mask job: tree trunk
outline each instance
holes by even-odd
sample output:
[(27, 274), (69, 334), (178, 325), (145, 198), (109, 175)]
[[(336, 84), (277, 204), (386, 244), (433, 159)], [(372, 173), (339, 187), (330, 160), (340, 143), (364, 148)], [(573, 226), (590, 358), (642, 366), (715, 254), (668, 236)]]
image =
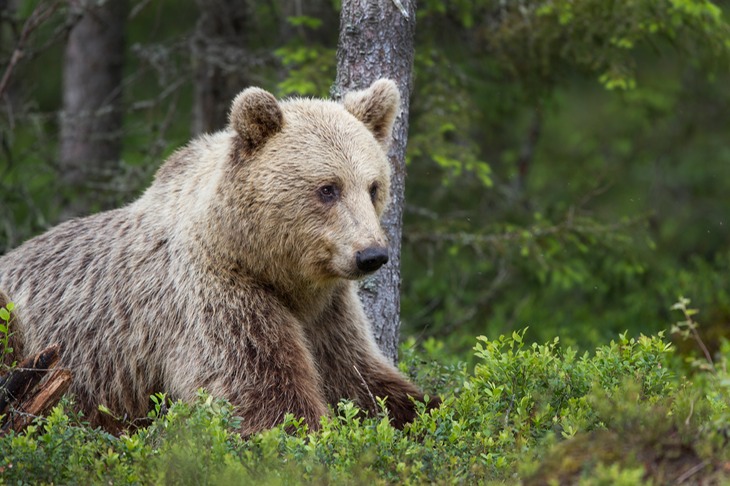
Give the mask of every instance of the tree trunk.
[(193, 135), (213, 132), (224, 128), (227, 124), (227, 117), (231, 101), (239, 91), (250, 84), (245, 75), (246, 63), (246, 28), (251, 16), (249, 2), (238, 0), (197, 0), (200, 14), (191, 44), (192, 58), (195, 75), (193, 117), (191, 130)]
[(393, 168), (391, 187), (391, 204), (383, 217), (382, 223), (390, 242), (390, 262), (361, 285), (360, 296), (372, 325), (375, 337), (382, 351), (395, 362), (397, 358), (400, 321), (400, 258), (402, 227), (402, 213), (404, 205), (405, 155), (408, 127), (409, 97), (411, 92), (415, 26), (415, 0), (343, 0), (342, 5), (337, 62), (337, 77), (333, 91), (333, 97), (339, 99), (348, 91), (367, 88), (371, 83), (380, 78), (390, 78), (398, 84), (402, 100), (402, 109), (393, 129), (393, 143), (388, 155)]
[(124, 58), (124, 33), (128, 12), (128, 0), (115, 0), (101, 3), (92, 1), (79, 2), (82, 10), (71, 13), (79, 18), (70, 31), (66, 46), (63, 79), (63, 110), (61, 118), (60, 178), (69, 196), (65, 201), (62, 217), (67, 218), (94, 210), (109, 208), (116, 204), (116, 198), (109, 184), (118, 172), (122, 141), (121, 137), (122, 119), (122, 82)]

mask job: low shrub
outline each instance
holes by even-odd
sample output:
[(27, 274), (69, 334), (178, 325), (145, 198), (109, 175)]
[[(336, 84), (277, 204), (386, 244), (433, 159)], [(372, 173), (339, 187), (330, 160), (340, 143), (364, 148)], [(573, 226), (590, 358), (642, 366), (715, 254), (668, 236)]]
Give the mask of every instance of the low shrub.
[(663, 484), (671, 482), (704, 483), (730, 480), (730, 376), (726, 370), (730, 346), (725, 342), (711, 371), (698, 370), (689, 376), (662, 335), (631, 338), (624, 334), (593, 352), (580, 354), (555, 340), (546, 344), (526, 344), (523, 331), (491, 340), (480, 337), (475, 347), (476, 366), (470, 371), (462, 364), (439, 365), (429, 359), (439, 348), (432, 342), (425, 357), (407, 349), (402, 367), (427, 390), (437, 390), (444, 400), (440, 409), (422, 413), (403, 432), (390, 427), (387, 416), (364, 417), (351, 402), (342, 401), (329, 417), (322, 418), (320, 431), (314, 432), (290, 415), (281, 426), (244, 440), (236, 431), (241, 422), (230, 405), (201, 391), (195, 403), (170, 402), (162, 395), (153, 396), (152, 424), (118, 438), (85, 425), (67, 400), (23, 433), (0, 437), (0, 481), (11, 484), (76, 483), (141, 484), (169, 483), (180, 484), (323, 484), (521, 483), (528, 484)]

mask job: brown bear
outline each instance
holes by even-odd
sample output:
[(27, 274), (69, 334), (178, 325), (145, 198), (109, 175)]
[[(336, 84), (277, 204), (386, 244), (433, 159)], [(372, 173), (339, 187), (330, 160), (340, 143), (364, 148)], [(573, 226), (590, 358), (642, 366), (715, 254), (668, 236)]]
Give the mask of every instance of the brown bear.
[(341, 103), (300, 98), (279, 102), (271, 94), (258, 88), (248, 88), (233, 100), (228, 129), (196, 139), (170, 156), (157, 173), (153, 183), (140, 198), (126, 207), (63, 223), (0, 258), (0, 285), (14, 300), (22, 325), (15, 329), (14, 341), (26, 356), (52, 343), (62, 344), (64, 365), (74, 372), (73, 390), (78, 404), (92, 424), (117, 427), (97, 406), (106, 405), (114, 415), (130, 420), (147, 415), (150, 395), (161, 390), (183, 400), (192, 400), (200, 387), (229, 400), (243, 419), (242, 432), (247, 435), (279, 424), (291, 412), (315, 430), (330, 406), (347, 397), (368, 412), (377, 411), (372, 397), (384, 397), (392, 423), (399, 428), (415, 417), (414, 401), (424, 397), (378, 350), (357, 294), (357, 280), (379, 269), (388, 259), (387, 241), (378, 221), (389, 201), (390, 166), (386, 154), (400, 99), (395, 83), (381, 79), (366, 90), (348, 94)]

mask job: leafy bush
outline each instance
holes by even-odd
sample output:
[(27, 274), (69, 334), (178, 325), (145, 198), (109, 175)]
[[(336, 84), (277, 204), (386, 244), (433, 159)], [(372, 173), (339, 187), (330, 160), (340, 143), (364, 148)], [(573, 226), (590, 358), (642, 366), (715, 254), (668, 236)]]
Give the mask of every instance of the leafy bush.
[[(548, 480), (586, 484), (633, 484), (651, 480), (661, 483), (679, 478), (713, 480), (729, 476), (727, 443), (730, 432), (730, 379), (726, 367), (730, 345), (725, 345), (714, 372), (703, 372), (695, 382), (679, 376), (671, 347), (662, 336), (631, 338), (625, 335), (593, 352), (580, 355), (570, 348), (561, 349), (558, 339), (543, 345), (524, 343), (524, 331), (492, 340), (480, 337), (474, 351), (479, 362), (470, 374), (463, 365), (423, 365), (422, 358), (406, 351), (405, 371), (416, 367), (424, 371), (414, 376), (427, 389), (446, 390), (441, 408), (427, 413), (422, 408), (417, 419), (402, 432), (391, 427), (386, 416), (364, 417), (351, 402), (342, 401), (330, 417), (322, 417), (321, 430), (314, 432), (290, 415), (281, 426), (244, 440), (236, 431), (241, 422), (230, 405), (201, 391), (195, 404), (171, 403), (162, 395), (153, 396), (152, 424), (118, 438), (84, 425), (67, 401), (22, 434), (0, 437), (0, 470), (5, 483), (226, 484), (253, 482), (257, 484), (362, 483), (392, 484), (517, 482), (534, 485)], [(439, 353), (438, 346), (431, 342), (428, 353)]]
[(10, 337), (12, 333), (11, 328), (11, 323), (13, 319), (12, 311), (14, 310), (14, 303), (9, 302), (3, 306), (0, 305), (0, 364), (4, 366), (6, 355), (10, 355), (13, 351), (13, 349), (10, 345)]

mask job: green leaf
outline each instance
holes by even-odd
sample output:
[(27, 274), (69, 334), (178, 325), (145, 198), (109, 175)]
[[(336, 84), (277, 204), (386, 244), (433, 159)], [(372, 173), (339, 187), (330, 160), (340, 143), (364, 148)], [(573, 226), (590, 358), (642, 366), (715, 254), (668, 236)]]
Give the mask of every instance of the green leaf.
[(318, 18), (307, 16), (292, 16), (287, 18), (288, 23), (293, 26), (300, 26), (307, 27), (313, 29), (319, 28), (322, 24), (322, 20)]

